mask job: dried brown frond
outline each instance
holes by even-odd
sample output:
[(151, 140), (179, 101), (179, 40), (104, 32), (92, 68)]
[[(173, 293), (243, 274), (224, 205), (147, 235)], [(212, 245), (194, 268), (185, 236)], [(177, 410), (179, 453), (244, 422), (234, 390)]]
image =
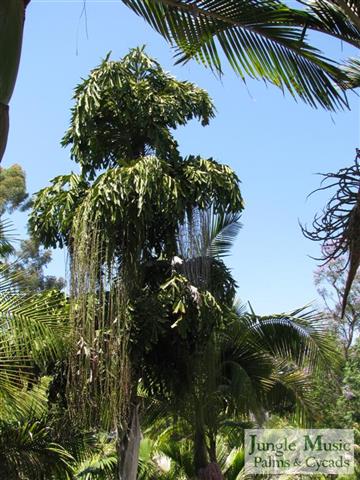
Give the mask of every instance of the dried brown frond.
[(355, 163), (352, 166), (341, 169), (336, 173), (332, 173), (322, 174), (323, 180), (320, 188), (311, 193), (338, 187), (335, 192), (320, 214), (316, 215), (312, 224), (312, 228), (302, 227), (302, 231), (306, 237), (314, 241), (318, 241), (322, 243), (322, 257), (320, 258), (325, 264), (344, 255), (348, 256), (346, 267), (349, 265), (349, 272), (343, 296), (342, 316), (344, 314), (348, 295), (357, 270), (360, 264), (360, 168), (359, 164), (360, 156), (360, 149), (356, 149)]

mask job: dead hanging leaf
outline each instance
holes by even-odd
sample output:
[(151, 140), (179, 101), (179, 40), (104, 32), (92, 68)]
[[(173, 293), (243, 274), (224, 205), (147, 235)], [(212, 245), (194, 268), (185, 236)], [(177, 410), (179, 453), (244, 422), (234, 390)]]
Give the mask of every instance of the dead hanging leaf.
[(348, 298), (354, 279), (360, 264), (360, 190), (358, 194), (358, 199), (356, 204), (353, 208), (351, 212), (349, 217), (349, 221), (346, 233), (348, 240), (349, 269), (345, 287), (343, 295), (342, 304), (342, 310), (341, 317), (344, 317)]
[(344, 255), (348, 255), (348, 260), (345, 268), (349, 267), (347, 279), (343, 295), (342, 306), (342, 317), (344, 316), (347, 302), (351, 287), (360, 264), (360, 168), (359, 164), (360, 156), (360, 149), (356, 149), (356, 154), (355, 161), (352, 166), (341, 169), (336, 173), (332, 173), (322, 174), (323, 178), (320, 188), (315, 190), (312, 194), (319, 191), (335, 188), (337, 189), (320, 214), (316, 215), (312, 224), (312, 228), (302, 227), (302, 231), (306, 237), (314, 241), (320, 241), (322, 244), (322, 256), (319, 260), (323, 260), (323, 265)]

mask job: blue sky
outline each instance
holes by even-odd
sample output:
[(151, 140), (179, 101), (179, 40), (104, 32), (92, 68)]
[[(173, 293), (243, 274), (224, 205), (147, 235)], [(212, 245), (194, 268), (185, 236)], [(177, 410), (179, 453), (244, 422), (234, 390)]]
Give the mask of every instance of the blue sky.
[[(317, 262), (308, 257), (319, 255), (319, 247), (303, 237), (297, 221), (310, 222), (313, 214), (324, 204), (326, 196), (319, 195), (306, 201), (306, 195), (318, 186), (317, 172), (334, 171), (351, 163), (359, 143), (359, 100), (354, 94), (350, 97), (352, 110), (333, 114), (298, 103), (275, 88), (249, 79), (246, 85), (227, 67), (221, 82), (209, 71), (193, 62), (184, 66), (174, 66), (171, 49), (159, 35), (119, 1), (86, 1), (86, 17), (83, 11), (83, 1), (32, 0), (27, 12), (22, 59), (17, 83), (11, 104), (11, 130), (3, 167), (19, 162), (27, 173), (28, 191), (34, 192), (47, 185), (51, 178), (78, 168), (69, 159), (68, 151), (60, 147), (60, 140), (68, 125), (73, 87), (111, 50), (113, 59), (121, 58), (131, 47), (146, 44), (148, 53), (159, 60), (164, 68), (180, 79), (192, 81), (209, 92), (217, 107), (217, 117), (205, 128), (193, 122), (177, 131), (176, 136), (184, 154), (200, 154), (230, 165), (236, 171), (242, 182), (241, 186), (246, 205), (242, 220), (243, 226), (229, 261), (239, 286), (239, 296), (244, 301), (249, 301), (258, 314), (285, 311), (318, 299), (312, 277)], [(313, 38), (328, 54), (340, 59), (356, 54), (348, 47), (317, 35)], [(49, 273), (64, 275), (66, 254), (56, 251)], [(14, 218), (17, 227), (23, 236), (25, 216), (17, 213)]]

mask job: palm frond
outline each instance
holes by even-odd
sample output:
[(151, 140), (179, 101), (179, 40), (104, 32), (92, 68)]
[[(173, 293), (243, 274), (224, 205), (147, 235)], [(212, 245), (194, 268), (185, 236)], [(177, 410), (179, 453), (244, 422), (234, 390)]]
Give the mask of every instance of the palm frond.
[(95, 453), (89, 456), (82, 461), (76, 466), (75, 473), (75, 478), (81, 480), (108, 480), (116, 478), (116, 467), (118, 462), (116, 453), (114, 448), (112, 452), (105, 452)]
[(2, 219), (0, 223), (0, 258), (5, 258), (14, 252), (14, 248), (12, 243), (15, 239), (14, 230), (12, 222), (8, 220)]
[(29, 419), (25, 421), (12, 422), (0, 422), (0, 477), (9, 480), (17, 480), (20, 478), (27, 480), (40, 480), (44, 478), (51, 478), (54, 474), (60, 480), (70, 478), (66, 475), (71, 473), (71, 463), (73, 459), (69, 453), (59, 445), (53, 442), (51, 436), (52, 434), (43, 421), (35, 419)]
[(228, 412), (248, 414), (252, 413), (260, 425), (264, 420), (264, 409), (295, 408), (303, 420), (314, 410), (310, 400), (311, 376), (314, 372), (338, 367), (339, 357), (334, 353), (332, 343), (328, 336), (321, 317), (308, 309), (299, 309), (290, 313), (265, 316), (257, 316), (254, 312), (245, 314), (242, 308), (240, 314), (236, 316), (219, 338), (221, 357), (221, 386), (218, 394), (227, 400)]
[[(294, 363), (299, 367), (313, 369), (322, 368), (328, 368), (337, 364), (339, 359), (333, 348), (332, 342), (327, 333), (327, 328), (322, 315), (306, 307), (304, 307), (288, 313), (262, 316), (258, 316), (252, 313), (241, 317), (238, 325), (240, 340), (243, 344), (254, 342), (263, 351), (269, 352), (273, 356), (282, 358)], [(243, 335), (241, 332), (245, 327), (247, 334)]]
[(0, 293), (0, 317), (1, 337), (4, 341), (12, 344), (12, 350), (14, 355), (16, 353), (30, 357), (41, 365), (51, 358), (60, 358), (64, 352), (66, 337), (68, 333), (68, 327), (66, 324), (64, 313), (59, 305), (58, 297), (53, 299), (44, 294), (31, 296), (14, 291), (4, 291)]
[(226, 213), (219, 213), (217, 214), (210, 214), (209, 237), (208, 239), (207, 254), (212, 257), (218, 258), (222, 258), (229, 255), (239, 231), (241, 228), (241, 223), (239, 222), (240, 214)]
[(68, 336), (68, 329), (64, 307), (64, 299), (49, 292), (43, 294), (30, 296), (21, 292), (15, 282), (17, 276), (8, 271), (8, 266), (0, 266), (0, 390), (1, 420), (14, 414), (19, 415), (35, 407), (42, 400), (35, 384), (37, 380), (34, 374), (35, 368), (39, 372), (44, 372), (49, 361), (62, 358), (65, 352), (66, 340)]
[(350, 84), (350, 88), (359, 88), (360, 86), (360, 60), (357, 58), (350, 58), (344, 68), (345, 72), (349, 79)]
[(170, 43), (178, 46), (177, 61), (183, 63), (193, 58), (220, 73), (223, 71), (220, 50), (231, 66), (242, 79), (248, 77), (260, 79), (270, 82), (315, 107), (320, 106), (330, 110), (346, 107), (347, 103), (341, 91), (345, 84), (346, 76), (336, 64), (323, 56), (320, 51), (306, 42), (306, 28), (313, 25), (318, 27), (320, 22), (315, 16), (303, 10), (291, 9), (278, 0), (244, 0), (235, 2), (228, 0), (197, 0), (193, 1), (183, 0), (122, 0), (125, 4), (142, 17)]
[(318, 25), (313, 24), (314, 28), (334, 36), (353, 45), (358, 48), (360, 47), (360, 5), (358, 0), (305, 0), (302, 2), (308, 7), (310, 11), (319, 21)]
[(297, 367), (289, 364), (287, 360), (279, 359), (275, 359), (274, 364), (274, 370), (271, 377), (273, 384), (270, 390), (267, 394), (266, 402), (268, 407), (278, 411), (291, 405), (296, 407), (296, 412), (301, 415), (304, 420), (309, 413), (313, 415), (316, 408), (310, 395), (312, 384), (312, 379), (311, 375), (307, 369)]

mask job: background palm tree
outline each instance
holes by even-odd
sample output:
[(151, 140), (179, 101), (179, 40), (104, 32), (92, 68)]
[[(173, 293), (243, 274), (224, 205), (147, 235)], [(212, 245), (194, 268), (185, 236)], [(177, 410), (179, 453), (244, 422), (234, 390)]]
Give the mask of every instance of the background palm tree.
[[(47, 409), (47, 390), (50, 382), (44, 377), (50, 364), (64, 358), (69, 331), (64, 300), (64, 296), (51, 292), (35, 295), (30, 295), (22, 291), (20, 281), (16, 274), (10, 272), (10, 265), (0, 264), (0, 476), (9, 479), (43, 479), (45, 474), (56, 474), (60, 480), (70, 468), (68, 462), (73, 460), (67, 451), (53, 440), (51, 430), (44, 420), (44, 413)], [(2, 222), (0, 228), (0, 254), (3, 258), (8, 255), (11, 244), (6, 223)]]
[[(162, 339), (144, 354), (144, 365), (142, 373), (142, 385), (148, 397), (154, 399), (161, 417), (164, 413), (176, 422), (181, 419), (178, 425), (186, 442), (191, 460), (185, 462), (184, 467), (190, 477), (208, 479), (223, 478), (219, 464), (217, 442), (232, 419), (234, 424), (253, 418), (261, 425), (265, 418), (265, 412), (278, 411), (290, 411), (303, 422), (315, 412), (310, 396), (312, 374), (321, 368), (326, 369), (336, 362), (337, 358), (322, 318), (305, 309), (300, 309), (294, 312), (260, 317), (240, 307), (233, 306), (236, 285), (222, 259), (229, 251), (239, 229), (238, 216), (234, 215), (215, 214), (210, 210), (203, 214), (199, 213), (200, 222), (189, 222), (180, 229), (177, 268), (199, 292), (205, 288), (213, 295), (221, 312), (221, 322), (208, 331), (201, 348), (190, 349), (188, 344), (180, 339), (175, 341), (171, 333), (162, 332)], [(212, 321), (208, 311), (204, 310), (202, 314), (204, 323)], [(180, 446), (173, 445), (172, 455), (180, 455)], [(175, 443), (179, 432), (178, 428), (170, 440)], [(185, 323), (187, 306), (184, 305), (184, 317), (181, 321)], [(156, 422), (153, 426), (156, 438), (158, 432)], [(193, 320), (192, 334), (196, 335)], [(157, 295), (152, 288), (152, 298)]]
[(72, 471), (71, 464), (74, 460), (70, 453), (63, 447), (53, 441), (54, 434), (48, 426), (46, 420), (29, 415), (17, 420), (0, 421), (0, 472), (3, 477), (10, 480), (42, 480), (46, 478), (53, 480), (68, 480)]

